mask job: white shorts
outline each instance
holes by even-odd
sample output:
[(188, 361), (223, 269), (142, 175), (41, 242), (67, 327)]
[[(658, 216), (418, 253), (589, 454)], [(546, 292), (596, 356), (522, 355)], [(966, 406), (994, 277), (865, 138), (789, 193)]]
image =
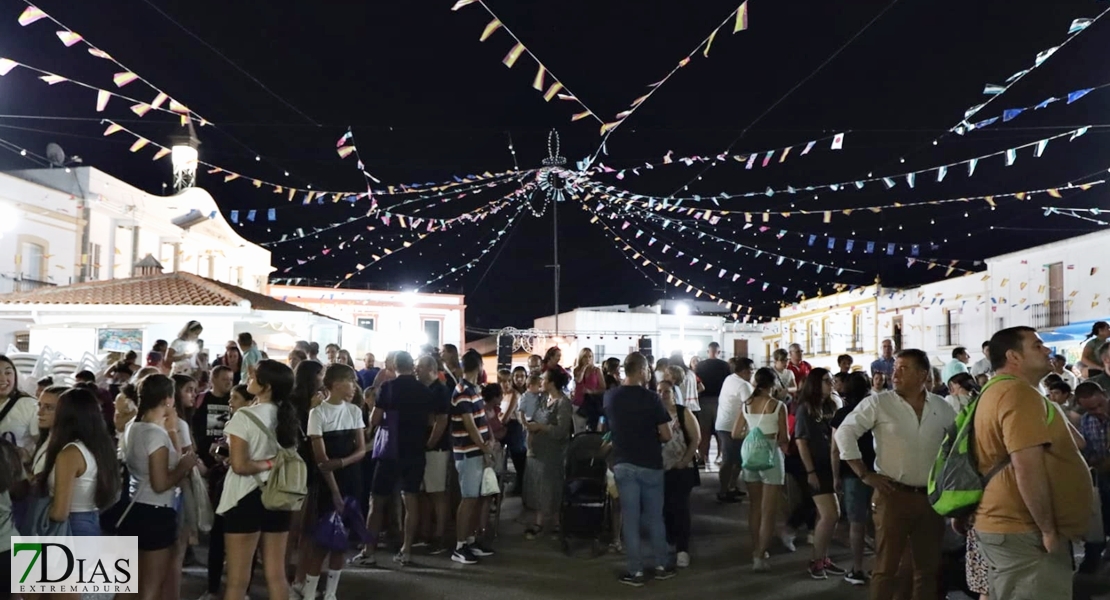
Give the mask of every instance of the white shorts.
[[(753, 471), (742, 468), (742, 478), (745, 483), (761, 483), (767, 485), (784, 485), (785, 480), (784, 456), (780, 447), (776, 445), (772, 458), (772, 468), (760, 471)], [(735, 446), (740, 447), (739, 442)]]
[(442, 493), (446, 491), (447, 485), (447, 466), (452, 454), (450, 451), (429, 451), (425, 453), (426, 461), (423, 479), (423, 493)]

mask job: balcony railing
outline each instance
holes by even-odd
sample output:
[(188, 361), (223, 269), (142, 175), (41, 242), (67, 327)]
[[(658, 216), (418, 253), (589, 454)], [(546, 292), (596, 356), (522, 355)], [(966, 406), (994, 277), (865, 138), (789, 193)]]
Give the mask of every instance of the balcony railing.
[(824, 335), (825, 336), (820, 336), (815, 339), (815, 347), (810, 351), (815, 355), (823, 355), (831, 353), (832, 346), (830, 336)]
[(1070, 312), (1067, 307), (1067, 302), (1062, 300), (1051, 300), (1046, 303), (1033, 305), (1033, 327), (1039, 329), (1065, 326), (1070, 324)]
[(949, 323), (939, 326), (936, 331), (938, 347), (953, 346), (957, 346), (961, 344), (960, 337), (960, 330), (959, 323)]
[(864, 352), (863, 345), (863, 336), (860, 334), (854, 334), (849, 341), (849, 344), (846, 351), (850, 353), (860, 353)]
[(0, 274), (0, 294), (27, 292), (47, 287), (55, 287), (56, 283), (41, 281), (25, 277), (18, 274)]

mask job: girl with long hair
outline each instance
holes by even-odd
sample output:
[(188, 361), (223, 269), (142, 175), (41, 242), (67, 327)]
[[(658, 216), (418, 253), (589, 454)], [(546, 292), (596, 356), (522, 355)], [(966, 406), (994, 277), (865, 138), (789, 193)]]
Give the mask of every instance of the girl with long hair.
[(1091, 331), (1087, 337), (1081, 354), (1081, 358), (1079, 366), (1085, 377), (1090, 378), (1098, 374), (1090, 371), (1096, 371), (1101, 372), (1103, 368), (1102, 362), (1099, 353), (1100, 348), (1110, 339), (1110, 323), (1103, 321), (1098, 321), (1092, 325)]
[[(300, 432), (307, 432), (309, 414), (311, 410), (324, 401), (323, 389), (324, 365), (316, 360), (304, 360), (299, 362), (293, 372), (294, 376), (293, 387), (290, 397), (297, 414)], [(289, 555), (288, 562), (295, 565), (293, 584), (294, 589), (300, 589), (303, 583), (313, 546), (311, 530), (315, 524), (304, 518), (305, 514), (312, 514), (316, 499), (309, 493), (309, 497), (300, 510), (293, 512), (287, 546)], [(307, 465), (307, 485), (309, 490), (314, 489), (319, 473), (314, 459), (310, 441), (306, 435), (301, 437), (298, 448), (298, 452)]]
[(269, 359), (258, 362), (255, 378), (249, 384), (248, 391), (255, 396), (255, 404), (238, 410), (229, 421), (224, 430), (229, 442), (230, 468), (216, 513), (224, 516), (228, 580), (224, 598), (228, 600), (240, 600), (246, 595), (255, 551), (261, 544), (268, 598), (275, 600), (288, 600), (289, 593), (285, 575), (286, 544), (291, 518), (290, 511), (274, 511), (263, 507), (261, 486), (268, 479), (278, 448), (295, 448), (299, 442), (300, 428), (296, 409), (290, 399), (294, 381), (293, 371), (282, 363)]
[(194, 376), (196, 371), (199, 367), (197, 356), (200, 349), (199, 337), (203, 331), (203, 327), (198, 321), (189, 320), (168, 348), (162, 365), (165, 372), (173, 374), (181, 373), (187, 375)]
[(178, 516), (175, 508), (178, 484), (188, 476), (196, 462), (196, 454), (179, 452), (166, 428), (166, 422), (174, 422), (177, 418), (173, 407), (175, 396), (173, 380), (165, 375), (153, 374), (139, 381), (137, 414), (134, 421), (128, 424), (121, 439), (121, 447), (130, 478), (131, 504), (118, 522), (117, 535), (138, 537), (139, 562), (138, 569), (139, 591), (133, 596), (146, 600), (163, 598), (164, 583), (171, 569), (180, 570), (170, 562), (178, 534)]
[(759, 572), (769, 571), (770, 567), (765, 557), (776, 526), (777, 502), (785, 481), (785, 460), (783, 450), (789, 442), (786, 405), (774, 397), (778, 378), (772, 369), (764, 367), (757, 370), (753, 377), (753, 393), (742, 405), (740, 417), (736, 419), (731, 433), (737, 454), (744, 438), (758, 429), (775, 447), (772, 456), (772, 468), (761, 471), (742, 469), (742, 477), (746, 483), (750, 499), (749, 510), (749, 531), (752, 539), (753, 557), (753, 570)]
[[(834, 482), (834, 487), (844, 495), (844, 509), (850, 524), (849, 542), (852, 555), (852, 568), (845, 576), (845, 581), (854, 585), (866, 585), (871, 578), (863, 568), (864, 544), (867, 525), (870, 520), (872, 501), (872, 489), (862, 481), (846, 462), (840, 462), (840, 451), (836, 444), (835, 433), (850, 413), (867, 397), (871, 394), (871, 383), (863, 372), (849, 374), (844, 384), (843, 405), (835, 414), (831, 423), (833, 435), (831, 454)], [(872, 433), (867, 433), (859, 439), (858, 445), (862, 456), (861, 460), (869, 471), (874, 469), (875, 452)], [(962, 376), (972, 379), (965, 372)]]
[(25, 463), (29, 462), (38, 436), (36, 404), (34, 398), (18, 389), (19, 373), (11, 359), (0, 353), (0, 416), (0, 435), (18, 447), (23, 453), (23, 459)]
[(62, 395), (71, 389), (66, 386), (55, 385), (46, 388), (39, 396), (37, 418), (38, 436), (31, 462), (31, 473), (34, 483), (40, 483), (37, 478), (47, 473), (45, 457), (49, 441), (50, 434), (56, 418), (58, 404)]
[(813, 557), (807, 570), (813, 579), (827, 579), (829, 573), (839, 577), (847, 573), (827, 557), (828, 546), (839, 516), (839, 507), (835, 493), (831, 454), (831, 421), (838, 408), (832, 398), (832, 378), (828, 369), (814, 368), (806, 378), (798, 397), (794, 435), (800, 457), (805, 467), (806, 481), (818, 511), (818, 521), (814, 532)]
[[(180, 373), (176, 373), (171, 376), (174, 383), (175, 393), (174, 407), (176, 419), (167, 418), (166, 429), (179, 452), (183, 454), (195, 452), (194, 443), (190, 426), (195, 409), (197, 394), (197, 382), (193, 377)], [(193, 494), (192, 486), (185, 486), (177, 498), (175, 506), (178, 513), (178, 523), (179, 529), (177, 539), (172, 549), (171, 569), (165, 580), (164, 591), (164, 598), (177, 598), (180, 594), (182, 571), (190, 546), (190, 541), (198, 534), (195, 511), (182, 510), (187, 505), (195, 506), (195, 498), (186, 503), (186, 495)], [(203, 473), (204, 463), (198, 460), (197, 465)]]
[(241, 382), (243, 360), (243, 355), (241, 350), (235, 341), (229, 341), (225, 348), (225, 353), (215, 359), (212, 363), (211, 367), (221, 366), (225, 366), (232, 370), (233, 374), (233, 383), (238, 386)]
[(527, 438), (520, 414), (520, 402), (523, 392), (517, 390), (514, 380), (514, 374), (507, 369), (498, 371), (498, 382), (502, 390), (501, 411), (501, 419), (506, 428), (505, 445), (508, 455), (512, 461), (516, 475), (513, 493), (519, 496), (523, 491), (524, 479), (527, 457)]
[[(40, 492), (52, 498), (49, 513), (50, 520), (59, 523), (68, 521), (73, 536), (100, 536), (99, 512), (113, 504), (118, 498), (121, 484), (119, 471), (116, 467), (116, 450), (100, 411), (99, 401), (94, 392), (84, 388), (75, 388), (62, 393), (59, 399), (46, 451), (44, 472), (49, 474), (40, 484)], [(78, 597), (74, 594), (55, 597)]]
[(574, 432), (585, 431), (591, 424), (595, 423), (601, 411), (601, 397), (606, 392), (604, 375), (599, 367), (595, 364), (593, 351), (587, 347), (580, 350), (573, 372), (575, 387), (572, 403), (575, 408), (574, 419)]
[(691, 515), (689, 499), (693, 488), (700, 485), (700, 475), (694, 461), (700, 440), (700, 427), (694, 414), (685, 407), (676, 404), (674, 387), (668, 381), (658, 386), (659, 397), (670, 418), (671, 438), (662, 447), (664, 470), (664, 521), (667, 541), (675, 550), (675, 565), (679, 568), (690, 567), (689, 545), (691, 534)]
[[(317, 486), (315, 513), (306, 513), (306, 521), (314, 525), (322, 518), (333, 512), (344, 517), (346, 513), (346, 499), (362, 492), (361, 462), (366, 452), (364, 425), (361, 409), (350, 401), (357, 389), (357, 376), (353, 368), (341, 362), (329, 364), (324, 373), (324, 386), (328, 393), (328, 399), (310, 411), (307, 431), (313, 450), (313, 464), (317, 465), (321, 473)], [(336, 596), (337, 588), (344, 564), (344, 553), (340, 551), (329, 551), (314, 545), (301, 594), (306, 599), (315, 597), (324, 560), (328, 558), (328, 572), (324, 599), (330, 600)], [(373, 557), (371, 545), (368, 550)]]

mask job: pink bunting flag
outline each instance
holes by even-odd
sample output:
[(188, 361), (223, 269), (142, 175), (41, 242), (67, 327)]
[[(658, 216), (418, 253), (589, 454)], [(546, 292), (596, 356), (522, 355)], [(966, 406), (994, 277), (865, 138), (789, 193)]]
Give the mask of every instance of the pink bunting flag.
[(72, 31), (57, 31), (56, 35), (66, 47), (70, 47), (84, 40), (82, 36)]
[(171, 150), (164, 147), (159, 149), (157, 153), (152, 157), (152, 160), (156, 161), (170, 154)]
[(169, 108), (172, 112), (181, 113), (188, 113), (189, 109), (175, 100), (170, 99), (170, 103)]
[(68, 80), (64, 77), (58, 75), (50, 74), (39, 77), (40, 79), (50, 85), (54, 85), (63, 82)]
[(34, 6), (28, 6), (21, 14), (18, 21), (21, 26), (26, 26), (31, 24), (48, 16), (44, 11)]
[(5, 76), (19, 64), (12, 60), (5, 58), (0, 58), (0, 76)]
[(150, 104), (139, 103), (131, 107), (132, 112), (141, 117), (148, 113), (152, 108)]
[(97, 112), (103, 112), (105, 109), (111, 96), (111, 93), (105, 90), (98, 90), (96, 108)]
[(140, 137), (132, 144), (130, 148), (130, 152), (134, 153), (146, 146), (149, 142), (149, 140)]
[(121, 88), (138, 79), (138, 75), (131, 72), (122, 72), (114, 74), (113, 81), (117, 87)]
[(103, 134), (105, 136), (109, 136), (122, 130), (124, 128), (116, 123), (110, 122), (110, 124)]
[(160, 108), (164, 102), (168, 99), (168, 95), (163, 92), (159, 92), (154, 100), (149, 104), (154, 108)]
[(97, 48), (89, 46), (88, 50), (89, 54), (95, 57), (108, 60), (113, 60), (109, 54)]

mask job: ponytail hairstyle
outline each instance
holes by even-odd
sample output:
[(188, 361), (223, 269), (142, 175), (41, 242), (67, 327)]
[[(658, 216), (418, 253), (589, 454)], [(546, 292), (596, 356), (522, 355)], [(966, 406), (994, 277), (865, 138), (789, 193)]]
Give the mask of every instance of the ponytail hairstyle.
[(292, 402), (291, 395), (294, 384), (294, 372), (286, 365), (273, 359), (265, 359), (258, 363), (256, 372), (255, 381), (260, 388), (270, 388), (270, 401), (278, 408), (277, 421), (275, 435), (280, 446), (287, 448), (295, 447), (299, 443), (300, 423), (296, 408)]
[(750, 404), (752, 398), (761, 393), (770, 396), (778, 382), (777, 374), (770, 368), (766, 367), (762, 367), (755, 372), (753, 376), (754, 392), (747, 402)]
[(138, 382), (137, 390), (138, 398), (136, 420), (142, 420), (147, 411), (155, 409), (160, 405), (164, 404), (167, 399), (175, 398), (175, 388), (173, 379), (163, 374), (152, 374), (144, 377)]
[[(67, 391), (60, 396), (50, 439), (45, 456), (45, 473), (52, 473), (58, 456), (69, 443), (80, 442), (87, 448), (97, 466), (95, 497), (97, 507), (102, 509), (111, 506), (118, 498), (121, 486), (120, 470), (114, 467), (116, 463), (116, 450), (104, 420), (96, 393), (87, 388), (77, 387)], [(41, 478), (42, 493), (46, 494), (47, 478)]]
[[(174, 374), (172, 377), (175, 387), (175, 407), (178, 417), (187, 422), (191, 421), (195, 408), (194, 406), (186, 406), (181, 395), (189, 384), (196, 384), (197, 380), (188, 375), (182, 374)], [(195, 397), (190, 404), (195, 404)]]
[(1096, 321), (1092, 326), (1091, 331), (1087, 337), (1086, 340), (1097, 337), (1099, 331), (1108, 328), (1110, 328), (1110, 324), (1105, 321)]

